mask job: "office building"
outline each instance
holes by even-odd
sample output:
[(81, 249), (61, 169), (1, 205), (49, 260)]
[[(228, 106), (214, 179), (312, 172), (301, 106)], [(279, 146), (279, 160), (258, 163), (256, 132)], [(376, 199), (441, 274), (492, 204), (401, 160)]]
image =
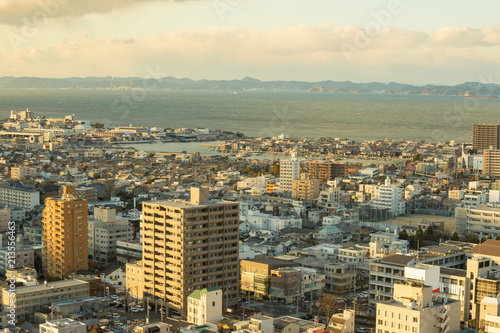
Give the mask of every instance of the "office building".
[(58, 278), (66, 278), (68, 274), (80, 270), (84, 270), (88, 269), (88, 248), (87, 213), (87, 201), (76, 198), (74, 186), (63, 186), (63, 193), (61, 198), (46, 198), (46, 206), (43, 213), (43, 236), (44, 258), (44, 269), (47, 276)]
[(144, 203), (142, 227), (144, 284), (145, 296), (158, 303), (165, 302), (170, 311), (177, 312), (185, 318), (187, 314), (187, 296), (194, 290), (220, 286), (223, 292), (223, 304), (225, 309), (238, 303), (239, 281), (239, 263), (238, 259), (239, 247), (239, 204), (235, 202), (210, 202), (208, 188), (192, 188), (190, 202), (182, 201), (169, 201)]
[(473, 149), (480, 150), (493, 148), (491, 149), (500, 149), (500, 125), (496, 124), (473, 124)]

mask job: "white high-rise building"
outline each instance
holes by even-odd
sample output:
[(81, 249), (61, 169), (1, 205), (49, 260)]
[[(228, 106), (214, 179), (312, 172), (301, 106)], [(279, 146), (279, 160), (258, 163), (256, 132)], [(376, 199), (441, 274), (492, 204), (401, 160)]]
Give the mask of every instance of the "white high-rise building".
[(284, 160), (280, 161), (280, 191), (287, 191), (292, 192), (292, 181), (300, 179), (300, 162), (297, 158), (297, 152), (292, 152), (290, 160)]
[(395, 216), (398, 216), (404, 214), (406, 210), (406, 201), (402, 198), (403, 194), (402, 189), (398, 186), (392, 186), (390, 178), (387, 178), (384, 186), (380, 186), (378, 189), (378, 194), (376, 199), (371, 202), (372, 206), (376, 208), (387, 209)]

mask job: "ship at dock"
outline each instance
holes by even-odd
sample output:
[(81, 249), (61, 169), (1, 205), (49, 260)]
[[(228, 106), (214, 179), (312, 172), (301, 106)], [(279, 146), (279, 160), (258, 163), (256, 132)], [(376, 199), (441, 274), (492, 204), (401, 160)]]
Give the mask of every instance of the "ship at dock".
[(496, 99), (499, 97), (496, 95), (486, 95), (478, 94), (470, 92), (466, 92), (465, 94), (464, 92), (463, 98), (468, 98), (485, 99)]

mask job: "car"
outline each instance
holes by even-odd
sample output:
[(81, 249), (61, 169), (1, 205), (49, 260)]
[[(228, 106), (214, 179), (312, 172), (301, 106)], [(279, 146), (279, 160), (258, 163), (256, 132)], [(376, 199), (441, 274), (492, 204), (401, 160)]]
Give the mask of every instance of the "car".
[(136, 307), (137, 310), (141, 312), (146, 310), (142, 307)]
[(120, 318), (120, 314), (118, 313), (112, 313), (112, 317), (115, 318)]

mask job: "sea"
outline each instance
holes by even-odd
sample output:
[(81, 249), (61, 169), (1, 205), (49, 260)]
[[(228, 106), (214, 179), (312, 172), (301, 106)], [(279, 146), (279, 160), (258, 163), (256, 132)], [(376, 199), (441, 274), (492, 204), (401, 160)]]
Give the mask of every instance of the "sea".
[(472, 142), (472, 125), (478, 123), (500, 123), (500, 99), (465, 99), (459, 96), (385, 94), (369, 93), (322, 93), (279, 91), (207, 91), (133, 90), (23, 89), (2, 89), (0, 93), (0, 118), (8, 118), (11, 110), (20, 111), (29, 108), (36, 116), (59, 117), (74, 115), (76, 120), (84, 120), (93, 123), (100, 122), (107, 126), (140, 126), (170, 128), (191, 128), (200, 127), (223, 131), (240, 132), (248, 136), (276, 136), (282, 134), (292, 137), (304, 137), (315, 138), (324, 137), (347, 138), (357, 141), (387, 139), (421, 140), (434, 142), (454, 140), (458, 142)]

